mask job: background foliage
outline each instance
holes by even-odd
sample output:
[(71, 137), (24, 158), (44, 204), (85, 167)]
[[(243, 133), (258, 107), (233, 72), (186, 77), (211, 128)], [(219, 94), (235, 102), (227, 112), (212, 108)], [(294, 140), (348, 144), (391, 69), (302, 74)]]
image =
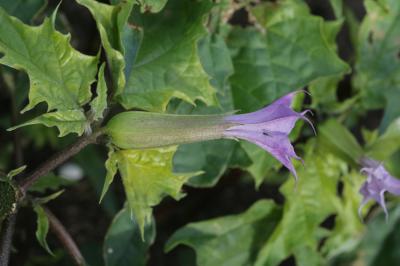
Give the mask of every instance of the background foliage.
[(48, 157), (76, 140), (77, 136), (95, 131), (117, 113), (127, 109), (180, 114), (206, 114), (255, 111), (288, 92), (304, 89), (311, 94), (296, 97), (295, 109), (313, 109), (317, 135), (299, 122), (291, 137), (297, 151), (304, 159), (306, 167), (296, 164), (300, 176), (298, 185), (273, 157), (253, 144), (228, 140), (217, 140), (149, 150), (117, 150), (104, 139), (101, 145), (89, 146), (51, 173), (39, 179), (28, 191), (28, 200), (19, 207), (10, 265), (71, 265), (71, 259), (54, 234), (49, 233), (49, 209), (56, 215), (75, 240), (89, 265), (336, 265), (396, 265), (400, 258), (400, 210), (397, 199), (389, 199), (390, 220), (385, 223), (382, 211), (371, 203), (363, 212), (365, 224), (358, 217), (357, 210), (361, 200), (358, 190), (365, 179), (359, 172), (358, 159), (364, 155), (382, 161), (394, 176), (400, 176), (400, 109), (397, 101), (400, 95), (400, 4), (399, 0), (316, 1), (306, 0), (250, 1), (220, 0), (120, 0), (103, 1), (87, 0), (65, 1), (23, 0), (0, 0), (0, 142), (0, 167), (3, 171), (0, 182), (0, 218), (4, 219), (15, 210), (16, 182)]

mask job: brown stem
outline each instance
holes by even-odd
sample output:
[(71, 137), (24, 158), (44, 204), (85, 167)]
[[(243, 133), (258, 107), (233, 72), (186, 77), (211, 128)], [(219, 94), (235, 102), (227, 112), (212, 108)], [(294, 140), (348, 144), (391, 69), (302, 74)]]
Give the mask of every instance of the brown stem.
[(77, 245), (69, 234), (66, 229), (58, 219), (48, 208), (44, 207), (43, 207), (49, 220), (50, 228), (53, 233), (54, 233), (66, 250), (73, 260), (75, 264), (79, 266), (86, 265), (84, 258), (81, 253)]
[(46, 161), (31, 173), (21, 182), (20, 187), (22, 193), (25, 193), (30, 186), (37, 180), (41, 177), (47, 174), (61, 164), (67, 160), (71, 157), (75, 155), (85, 147), (90, 144), (96, 143), (99, 136), (103, 134), (103, 130), (99, 130), (88, 136), (84, 136), (80, 138), (74, 143), (63, 150), (57, 153), (52, 157)]

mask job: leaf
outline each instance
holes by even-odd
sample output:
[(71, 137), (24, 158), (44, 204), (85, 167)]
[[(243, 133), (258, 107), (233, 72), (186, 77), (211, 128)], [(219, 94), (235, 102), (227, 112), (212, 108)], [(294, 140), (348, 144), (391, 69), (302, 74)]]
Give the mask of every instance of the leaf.
[(12, 170), (8, 173), (7, 172), (7, 177), (10, 181), (14, 176), (16, 176), (25, 170), (27, 166), (25, 165), (22, 166)]
[(120, 94), (124, 88), (125, 84), (124, 67), (125, 69), (124, 54), (124, 48), (122, 42), (122, 36), (123, 30), (133, 6), (134, 2), (133, 0), (123, 1), (115, 5), (110, 5), (98, 2), (94, 0), (77, 0), (78, 3), (88, 8), (95, 20), (99, 31), (102, 44), (104, 48), (111, 68), (114, 93), (114, 95)]
[(170, 0), (162, 12), (155, 14), (140, 14), (137, 9), (133, 10), (130, 22), (136, 27), (142, 28), (143, 36), (135, 58), (126, 59), (134, 61), (127, 76), (127, 82), (125, 90), (118, 98), (119, 102), (127, 109), (136, 108), (161, 112), (166, 110), (167, 105), (171, 98), (175, 97), (193, 104), (195, 100), (200, 100), (209, 105), (216, 104), (215, 91), (209, 83), (209, 78), (203, 69), (197, 53), (197, 41), (206, 34), (203, 24), (204, 16), (209, 12), (211, 5), (210, 1)]
[(143, 241), (141, 237), (140, 230), (134, 219), (133, 221), (129, 208), (124, 208), (115, 216), (106, 234), (103, 247), (103, 255), (106, 266), (129, 266), (133, 265), (138, 266), (142, 266), (146, 265), (148, 248), (153, 244), (156, 235), (154, 218), (151, 223), (145, 226), (145, 240)]
[(381, 130), (385, 129), (393, 119), (400, 115), (397, 98), (400, 96), (400, 65), (399, 54), (400, 50), (399, 46), (400, 26), (400, 2), (396, 0), (385, 0), (377, 1), (367, 0), (365, 3), (367, 13), (360, 27), (358, 41), (356, 61), (356, 75), (353, 81), (354, 86), (360, 91), (364, 106), (369, 109), (376, 109), (386, 107), (385, 115), (381, 125)]
[(379, 136), (377, 140), (372, 143), (371, 145), (367, 146), (367, 155), (377, 160), (382, 161), (386, 160), (399, 149), (400, 145), (400, 117), (391, 123), (383, 134)]
[(319, 135), (318, 139), (320, 143), (320, 149), (323, 149), (327, 152), (333, 153), (339, 157), (353, 164), (357, 164), (358, 160), (363, 156), (363, 150), (354, 137), (346, 128), (337, 121), (331, 118), (318, 128)]
[(195, 249), (197, 257), (197, 265), (206, 265), (213, 266), (228, 265), (233, 266), (238, 265), (253, 265), (260, 246), (267, 240), (279, 221), (281, 214), (281, 209), (276, 206), (272, 201), (264, 200), (260, 200), (255, 203), (246, 211), (241, 214), (221, 217), (194, 223), (190, 223), (174, 233), (164, 247), (167, 253), (180, 244), (184, 244)]
[(6, 181), (0, 180), (0, 222), (7, 216), (12, 213), (13, 213), (16, 208), (17, 196), (17, 191), (15, 187), (8, 181)]
[[(221, 108), (206, 106), (199, 102), (195, 107), (182, 101), (175, 105), (171, 103), (167, 111), (180, 114), (213, 114), (226, 112), (227, 113), (233, 110), (232, 96), (228, 82), (228, 78), (233, 72), (233, 68), (228, 48), (227, 48), (222, 36), (209, 34), (199, 42), (199, 55), (204, 69), (211, 78), (210, 82), (217, 90), (217, 98), (221, 104)], [(196, 187), (210, 187), (215, 185), (226, 170), (234, 153), (234, 149), (238, 146), (233, 142), (229, 140), (216, 140), (212, 141), (202, 142), (180, 145), (174, 156), (174, 172), (204, 172), (201, 174), (190, 178), (188, 185)]]
[(79, 110), (70, 110), (56, 111), (44, 114), (31, 120), (17, 126), (8, 129), (6, 130), (11, 131), (24, 126), (38, 124), (42, 124), (48, 127), (52, 127), (56, 126), (59, 131), (59, 137), (62, 137), (70, 133), (75, 133), (79, 135), (83, 134), (88, 124), (88, 122), (83, 111), (78, 109)]
[(60, 196), (64, 191), (64, 189), (61, 190), (44, 197), (37, 198), (34, 200), (36, 204), (45, 204), (52, 200), (53, 200)]
[(141, 6), (141, 11), (144, 12), (149, 12), (156, 13), (162, 10), (166, 4), (167, 2), (167, 0), (137, 0)]
[(336, 204), (336, 214), (334, 227), (327, 237), (327, 238), (321, 249), (321, 252), (327, 260), (331, 260), (343, 254), (347, 254), (357, 248), (361, 240), (362, 234), (365, 229), (365, 227), (358, 215), (358, 209), (362, 198), (359, 189), (366, 178), (356, 171), (353, 171), (344, 173), (341, 179), (343, 187), (342, 195), (340, 198), (340, 204)]
[(384, 214), (376, 215), (368, 224), (359, 250), (363, 256), (358, 259), (364, 264), (363, 265), (379, 266), (380, 265), (396, 265), (399, 259), (398, 249), (400, 246), (400, 240), (398, 239), (400, 218), (400, 208), (398, 205), (391, 208), (389, 208), (390, 216), (390, 220), (385, 220)]
[(37, 222), (36, 237), (39, 243), (49, 254), (53, 255), (53, 254), (48, 245), (46, 239), (49, 229), (49, 223), (47, 215), (44, 209), (38, 204), (34, 206), (34, 211), (36, 212), (37, 216)]
[(47, 18), (42, 25), (35, 27), (27, 26), (17, 19), (8, 15), (4, 10), (0, 8), (0, 53), (6, 54), (0, 59), (0, 63), (16, 69), (22, 69), (26, 71), (30, 79), (29, 104), (25, 107), (23, 111), (28, 111), (41, 102), (46, 102), (49, 110), (69, 111), (73, 110), (76, 112), (91, 99), (90, 85), (94, 80), (97, 70), (97, 57), (84, 55), (72, 48), (69, 35), (65, 36), (55, 30), (50, 19)]
[(45, 0), (2, 0), (0, 3), (0, 7), (4, 8), (5, 11), (9, 14), (13, 16), (15, 16), (21, 20), (25, 23), (28, 23), (40, 12), (42, 8), (44, 8), (47, 4)]
[(93, 120), (96, 121), (103, 118), (103, 114), (105, 110), (107, 107), (107, 87), (104, 75), (104, 72), (105, 64), (103, 63), (99, 70), (98, 80), (96, 89), (97, 95), (91, 102), (90, 105), (91, 109), (91, 113), (93, 116)]
[(235, 73), (230, 79), (235, 107), (242, 112), (249, 112), (257, 110), (281, 96), (287, 93), (301, 88), (319, 78), (341, 74), (347, 72), (349, 68), (337, 55), (333, 50), (331, 40), (326, 34), (327, 24), (319, 17), (305, 14), (304, 8), (292, 17), (286, 17), (286, 13), (290, 14), (291, 6), (281, 5), (283, 16), (271, 22), (272, 18), (267, 18), (266, 34), (252, 27), (244, 28), (234, 28), (228, 37), (227, 43), (232, 51)]
[(168, 195), (178, 200), (184, 196), (181, 192), (182, 185), (187, 181), (190, 176), (189, 174), (176, 174), (172, 173), (172, 161), (173, 155), (176, 151), (176, 147), (172, 146), (167, 148), (138, 150), (121, 150), (117, 152), (118, 169), (121, 175), (125, 190), (129, 207), (134, 217), (137, 222), (143, 239), (144, 239), (144, 229), (151, 221), (152, 207), (160, 203), (164, 196)]
[(108, 157), (105, 163), (106, 173), (106, 175), (104, 183), (99, 202), (101, 202), (108, 190), (117, 172), (118, 168), (117, 163), (118, 163), (117, 159), (117, 155), (115, 152), (114, 148), (110, 145), (108, 145), (108, 149), (109, 149), (108, 153)]
[(36, 192), (43, 193), (49, 190), (54, 191), (54, 190), (58, 190), (63, 187), (75, 184), (76, 182), (65, 179), (61, 177), (57, 176), (53, 173), (50, 173), (49, 175), (43, 176), (36, 181), (29, 189), (30, 192)]
[(317, 265), (321, 264), (322, 258), (317, 251), (318, 246), (321, 239), (319, 226), (327, 217), (335, 212), (336, 207), (340, 202), (336, 195), (337, 183), (343, 172), (346, 171), (346, 164), (342, 161), (329, 154), (318, 155), (314, 153), (315, 148), (311, 145), (307, 152), (305, 160), (307, 167), (299, 171), (299, 176), (304, 178), (299, 178), (296, 189), (294, 191), (294, 180), (290, 179), (282, 186), (280, 190), (285, 197), (283, 217), (271, 236), (261, 249), (257, 257), (257, 262), (253, 265), (277, 265), (283, 260), (291, 255), (295, 256), (297, 265)]

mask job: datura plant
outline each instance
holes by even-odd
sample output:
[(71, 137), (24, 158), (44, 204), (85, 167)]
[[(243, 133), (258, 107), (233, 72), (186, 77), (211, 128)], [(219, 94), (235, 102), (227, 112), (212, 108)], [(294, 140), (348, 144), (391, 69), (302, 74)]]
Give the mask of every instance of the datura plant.
[(0, 0), (0, 248), (0, 265), (133, 265), (266, 266), (289, 265), (398, 265), (400, 206), (400, 108), (398, 102), (400, 95), (400, 0), (382, 0), (345, 1), (265, 0), (82, 0), (60, 1), (30, 0)]

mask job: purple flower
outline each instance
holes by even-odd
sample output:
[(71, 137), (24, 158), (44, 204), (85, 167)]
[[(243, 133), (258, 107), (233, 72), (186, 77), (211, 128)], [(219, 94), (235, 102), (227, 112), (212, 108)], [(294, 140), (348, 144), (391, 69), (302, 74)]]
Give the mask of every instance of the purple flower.
[(226, 138), (243, 139), (251, 142), (259, 146), (267, 151), (284, 165), (294, 176), (297, 181), (297, 174), (291, 160), (293, 158), (302, 161), (300, 157), (296, 155), (293, 147), (288, 137), (298, 119), (306, 120), (312, 127), (312, 124), (305, 115), (309, 110), (299, 113), (295, 112), (291, 107), (292, 102), (294, 97), (297, 92), (293, 92), (277, 100), (270, 105), (258, 111), (246, 114), (232, 115), (225, 117), (225, 121), (234, 124), (223, 131)]
[(387, 191), (395, 195), (400, 195), (400, 180), (390, 175), (381, 163), (373, 160), (363, 158), (360, 163), (364, 166), (360, 171), (367, 176), (367, 180), (364, 182), (359, 191), (363, 195), (363, 199), (361, 203), (358, 211), (361, 218), (361, 211), (363, 207), (367, 202), (371, 200), (375, 200), (383, 209), (385, 213), (386, 219), (388, 218), (388, 212), (385, 204), (384, 193)]

